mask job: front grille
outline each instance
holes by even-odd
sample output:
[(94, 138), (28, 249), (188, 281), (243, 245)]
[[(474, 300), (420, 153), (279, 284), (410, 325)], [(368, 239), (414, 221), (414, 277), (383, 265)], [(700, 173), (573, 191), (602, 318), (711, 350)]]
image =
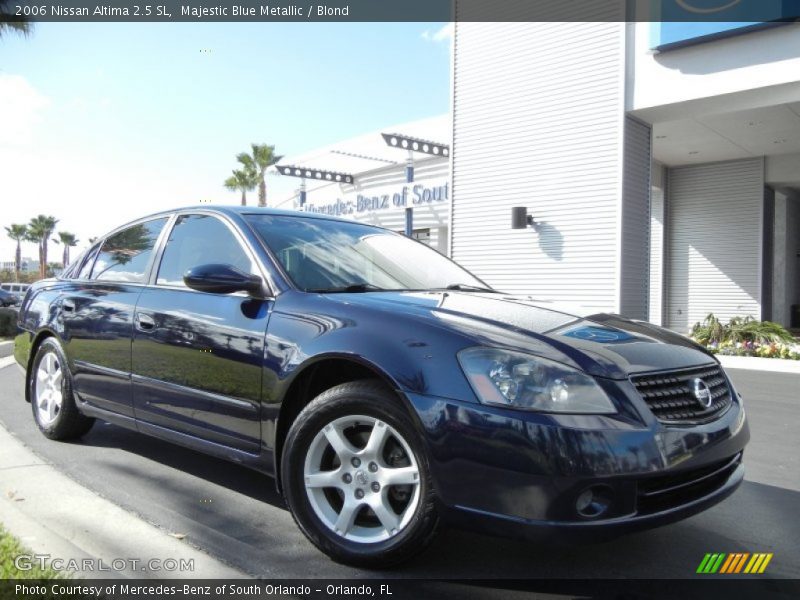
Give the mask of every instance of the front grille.
[(637, 501), (637, 513), (642, 514), (650, 514), (683, 505), (712, 493), (724, 485), (742, 461), (742, 453), (740, 452), (734, 456), (701, 468), (682, 471), (676, 473), (648, 478), (638, 482)]
[[(665, 423), (695, 423), (708, 421), (720, 415), (730, 406), (732, 399), (731, 391), (725, 376), (718, 365), (703, 366), (666, 372), (639, 375), (631, 377), (632, 382), (658, 420)], [(712, 404), (708, 407), (704, 406), (696, 397), (693, 390), (694, 380), (700, 378), (710, 389)]]

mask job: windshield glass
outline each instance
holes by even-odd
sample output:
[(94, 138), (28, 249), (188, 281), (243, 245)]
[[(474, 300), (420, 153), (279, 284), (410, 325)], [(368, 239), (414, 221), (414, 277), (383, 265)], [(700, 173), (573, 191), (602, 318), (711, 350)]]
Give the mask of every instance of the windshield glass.
[(455, 285), (485, 287), (483, 283), (433, 249), (399, 234), (362, 224), (297, 216), (283, 216), (252, 214), (245, 217), (269, 247), (297, 287), (305, 291), (352, 291), (442, 289)]

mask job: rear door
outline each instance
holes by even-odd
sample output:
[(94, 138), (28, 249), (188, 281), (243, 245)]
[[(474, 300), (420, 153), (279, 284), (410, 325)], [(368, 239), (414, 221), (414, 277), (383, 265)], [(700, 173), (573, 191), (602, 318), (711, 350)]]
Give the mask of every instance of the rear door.
[(148, 278), (156, 244), (168, 218), (164, 217), (140, 222), (125, 228), (110, 236), (90, 251), (77, 276), (65, 289), (60, 308), (63, 319), (63, 337), (65, 350), (73, 375), (74, 389), (82, 401), (98, 408), (129, 417), (133, 416), (130, 376), (133, 318), (136, 302)]
[(204, 264), (224, 263), (263, 277), (254, 254), (234, 226), (222, 217), (209, 213), (181, 214), (172, 226), (157, 270), (139, 299), (136, 311), (132, 363), (135, 415), (140, 424), (158, 426), (237, 449), (258, 454), (260, 447), (260, 407), (263, 357), (267, 323), (272, 305), (272, 299), (254, 299), (243, 293), (223, 295), (194, 291), (184, 285), (183, 276), (188, 269)]

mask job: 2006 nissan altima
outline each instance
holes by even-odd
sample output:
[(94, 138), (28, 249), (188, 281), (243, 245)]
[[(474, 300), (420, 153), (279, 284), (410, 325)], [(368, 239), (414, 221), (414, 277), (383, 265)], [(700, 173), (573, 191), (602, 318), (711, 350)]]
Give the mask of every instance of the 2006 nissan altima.
[(298, 525), (315, 545), (338, 562), (374, 567), (400, 562), (424, 549), (442, 521), (511, 537), (597, 538), (668, 523), (702, 511), (730, 495), (743, 480), (742, 453), (749, 437), (742, 400), (715, 358), (684, 337), (652, 325), (611, 314), (569, 314), (558, 305), (498, 292), (431, 248), (387, 230), (324, 216), (264, 209), (203, 207), (164, 212), (127, 224), (101, 239), (59, 278), (38, 282), (25, 294), (15, 357), (27, 369), (26, 396), (42, 434), (58, 441), (82, 436), (97, 418), (245, 465), (275, 477)]

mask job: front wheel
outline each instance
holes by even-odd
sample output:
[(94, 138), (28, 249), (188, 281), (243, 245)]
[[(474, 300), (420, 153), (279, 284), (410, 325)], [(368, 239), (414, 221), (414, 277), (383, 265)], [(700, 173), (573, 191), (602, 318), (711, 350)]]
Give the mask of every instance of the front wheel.
[(438, 522), (427, 459), (410, 418), (390, 391), (379, 382), (359, 381), (336, 386), (320, 395), (301, 412), (288, 434), (282, 462), (282, 481), (287, 501), (294, 517), (303, 532), (317, 547), (337, 561), (357, 566), (374, 568), (390, 566), (406, 560), (423, 550), (433, 538)]

